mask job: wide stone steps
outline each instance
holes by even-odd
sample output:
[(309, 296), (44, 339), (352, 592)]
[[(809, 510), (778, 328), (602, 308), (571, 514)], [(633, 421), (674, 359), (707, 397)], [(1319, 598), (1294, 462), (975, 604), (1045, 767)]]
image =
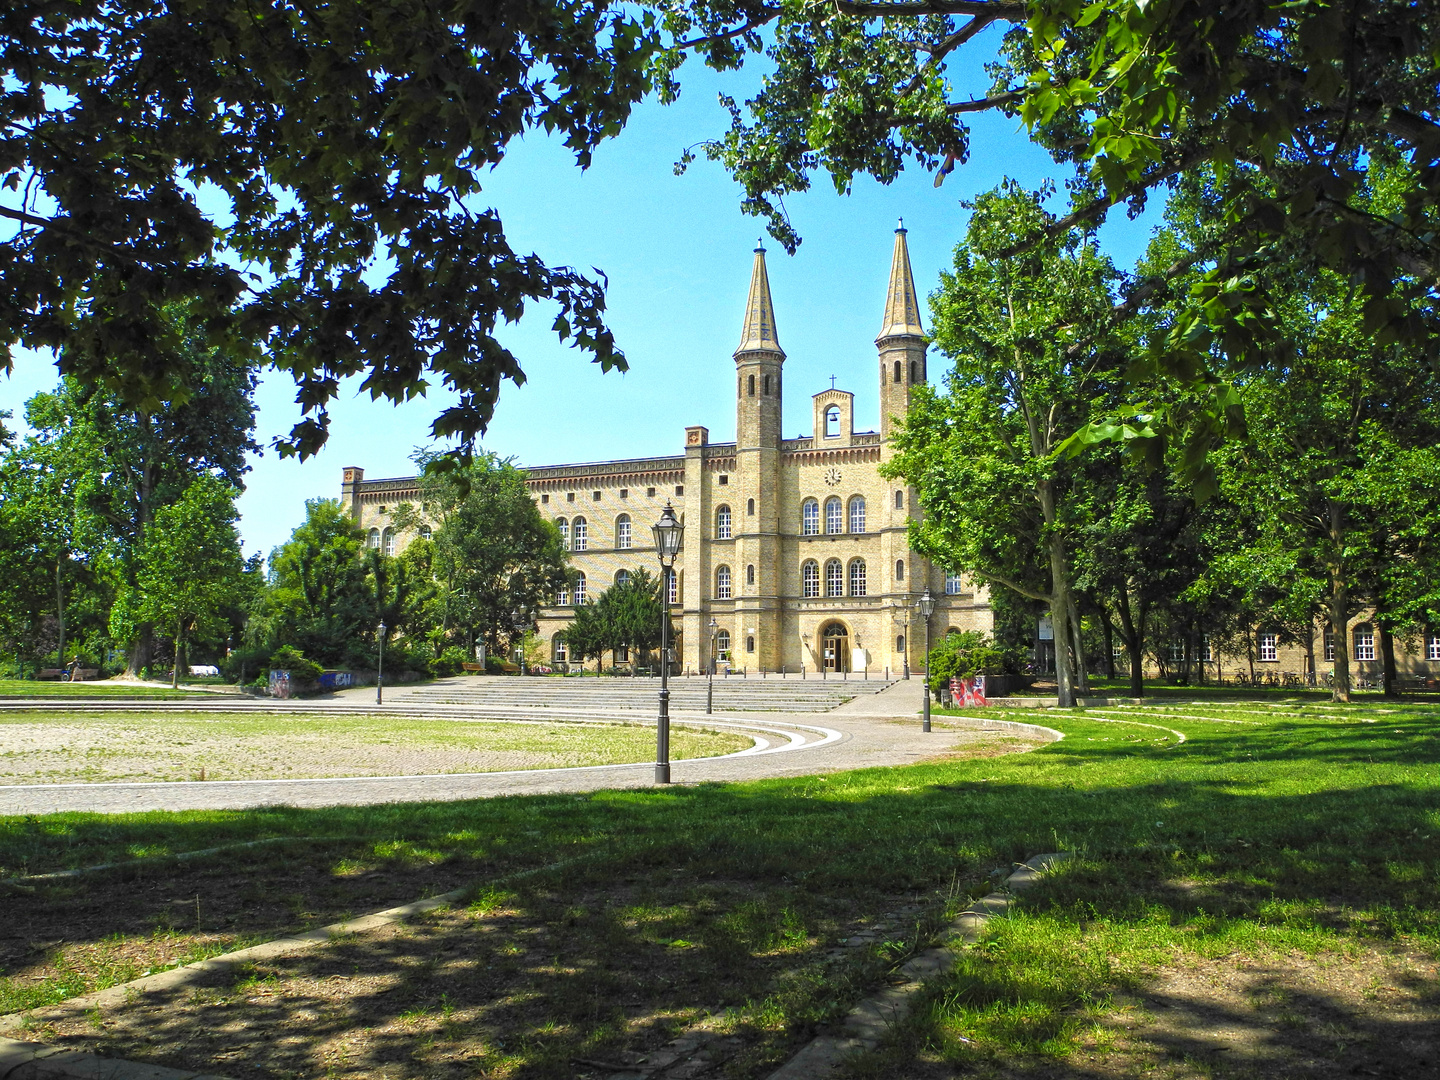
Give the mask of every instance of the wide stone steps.
[[(583, 708), (653, 712), (657, 706), (660, 681), (652, 678), (536, 679), (513, 677), (461, 677), (395, 693), (394, 704), (448, 704), (480, 707)], [(882, 679), (744, 679), (732, 677), (714, 681), (714, 709), (726, 711), (808, 713), (828, 711), (858, 696), (877, 693), (892, 683)], [(678, 678), (670, 680), (671, 707), (676, 710), (703, 710), (708, 692), (704, 679)]]

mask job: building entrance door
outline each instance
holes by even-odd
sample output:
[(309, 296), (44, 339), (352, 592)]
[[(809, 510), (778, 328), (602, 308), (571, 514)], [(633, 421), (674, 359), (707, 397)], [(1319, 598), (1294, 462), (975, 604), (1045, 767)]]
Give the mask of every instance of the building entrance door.
[(821, 631), (822, 657), (825, 672), (848, 672), (850, 668), (850, 653), (848, 631), (843, 624), (837, 622), (826, 625)]

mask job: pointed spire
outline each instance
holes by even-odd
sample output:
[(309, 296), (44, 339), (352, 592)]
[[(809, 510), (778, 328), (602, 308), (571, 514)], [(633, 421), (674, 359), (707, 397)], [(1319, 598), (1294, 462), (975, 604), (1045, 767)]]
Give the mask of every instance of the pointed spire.
[(741, 341), (735, 352), (737, 357), (744, 353), (763, 352), (778, 354), (783, 360), (785, 353), (779, 345), (765, 259), (765, 250), (762, 244), (756, 249)]
[(895, 234), (895, 242), (882, 328), (877, 342), (886, 338), (907, 336), (924, 337), (920, 316), (920, 309), (914, 283), (906, 239), (907, 232), (901, 219)]

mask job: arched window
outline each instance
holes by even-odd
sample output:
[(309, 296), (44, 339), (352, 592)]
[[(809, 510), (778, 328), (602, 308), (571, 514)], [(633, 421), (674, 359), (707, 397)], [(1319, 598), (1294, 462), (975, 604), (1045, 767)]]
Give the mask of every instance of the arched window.
[(622, 514), (616, 520), (616, 549), (630, 549), (632, 545), (632, 527), (631, 520), (628, 515)]
[(747, 653), (755, 653), (755, 638), (751, 635), (747, 635), (746, 640), (746, 649)]
[(770, 375), (766, 374), (763, 378), (763, 396), (770, 396)]
[(838, 558), (827, 561), (825, 568), (826, 597), (842, 597), (844, 593), (844, 572), (842, 564)]
[(381, 541), (380, 530), (373, 528), (369, 532), (367, 538), (367, 546), (372, 549), (379, 549)]
[(751, 498), (747, 500), (747, 515), (752, 517), (755, 513), (755, 500)]
[(731, 572), (728, 566), (722, 565), (716, 568), (715, 577), (715, 599), (732, 599), (732, 587)]
[(574, 584), (574, 602), (576, 606), (583, 606), (586, 602), (586, 587), (587, 583), (585, 574), (582, 572), (577, 574)]
[(844, 526), (841, 499), (837, 496), (833, 496), (826, 500), (825, 509), (825, 530), (827, 534), (841, 534), (844, 530)]
[(824, 414), (824, 435), (827, 438), (840, 436), (840, 410), (838, 406), (832, 405), (826, 408)]
[(752, 374), (748, 376), (748, 396), (755, 397), (755, 387), (756, 383), (755, 376)]
[(820, 524), (819, 503), (814, 499), (806, 499), (802, 504), (802, 516), (801, 529), (802, 535), (817, 535), (820, 531)]
[(587, 550), (588, 544), (588, 523), (584, 517), (576, 517), (572, 522), (573, 550), (579, 552)]
[(431, 540), (433, 536), (432, 528), (427, 524), (420, 526), (419, 531), (420, 538), (427, 541)]
[(894, 494), (894, 505), (896, 509), (904, 509), (904, 494), (903, 490), (896, 490)]
[(746, 568), (746, 585), (754, 585), (756, 580), (755, 564), (749, 564)]
[(910, 381), (913, 385), (917, 380), (917, 362), (912, 360), (910, 363)]
[(850, 595), (854, 597), (862, 597), (866, 595), (867, 584), (866, 579), (867, 574), (865, 561), (861, 559), (855, 559), (850, 562), (849, 571)]
[(562, 633), (558, 633), (552, 636), (552, 659), (554, 663), (561, 664), (566, 663), (568, 658), (567, 646)]
[(866, 529), (866, 502), (862, 496), (853, 496), (849, 504), (849, 532), (854, 533), (864, 533)]
[(893, 367), (893, 382), (899, 384), (902, 380), (902, 372), (901, 361), (895, 360)]
[(802, 566), (802, 597), (807, 598), (816, 598), (820, 596), (820, 577), (818, 564), (814, 560), (805, 562)]
[(947, 570), (945, 580), (945, 589), (946, 595), (960, 595), (963, 589), (963, 583), (960, 573)]
[(1354, 658), (1358, 661), (1372, 661), (1376, 659), (1374, 630), (1370, 624), (1359, 624), (1354, 629)]
[(905, 561), (903, 560), (897, 560), (895, 564), (895, 581), (901, 581), (905, 580)]
[(666, 571), (668, 581), (667, 598), (667, 602), (672, 605), (678, 603), (678, 572), (671, 568)]
[(721, 505), (716, 510), (715, 514), (716, 540), (728, 540), (732, 538), (732, 519), (731, 510), (728, 505)]
[(896, 637), (896, 649), (897, 653), (904, 654), (906, 646), (906, 640), (903, 634)]
[(395, 554), (395, 535), (394, 530), (390, 528), (386, 528), (383, 533), (382, 538), (382, 549), (385, 555), (392, 556)]
[(556, 525), (559, 531), (562, 541), (562, 545), (566, 550), (570, 550), (570, 541), (569, 522), (565, 517), (556, 518)]
[(616, 572), (614, 579), (616, 585), (622, 587), (628, 584), (631, 578), (631, 574), (628, 570), (622, 569)]
[(722, 629), (717, 632), (715, 639), (716, 659), (727, 662), (730, 658), (731, 640), (728, 630)]

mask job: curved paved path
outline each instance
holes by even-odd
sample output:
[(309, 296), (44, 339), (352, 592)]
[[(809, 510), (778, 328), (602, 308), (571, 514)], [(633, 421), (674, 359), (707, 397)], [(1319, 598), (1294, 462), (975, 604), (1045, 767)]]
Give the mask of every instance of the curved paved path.
[[(592, 791), (604, 788), (633, 788), (653, 785), (653, 762), (631, 764), (493, 773), (299, 780), (62, 784), (0, 786), (0, 815), (80, 811), (114, 813), (155, 810), (240, 809), (281, 804), (306, 807), (481, 798), (505, 795)], [(723, 757), (672, 762), (672, 781), (682, 784), (813, 774), (874, 766), (906, 764), (995, 738), (994, 732), (968, 731), (921, 732), (918, 716), (922, 701), (920, 680), (912, 679), (855, 699), (827, 713), (781, 715), (774, 713), (708, 715), (681, 711), (671, 717), (676, 723), (740, 729), (758, 740), (750, 749)], [(535, 713), (522, 709), (444, 707), (408, 708), (398, 703), (384, 710), (389, 715), (419, 714), (467, 719), (532, 719)], [(570, 710), (545, 709), (546, 720), (636, 720), (636, 713), (603, 713), (579, 708)], [(350, 713), (380, 711), (350, 699), (323, 704), (296, 703), (304, 711), (338, 708)], [(194, 702), (163, 707), (195, 712)]]

